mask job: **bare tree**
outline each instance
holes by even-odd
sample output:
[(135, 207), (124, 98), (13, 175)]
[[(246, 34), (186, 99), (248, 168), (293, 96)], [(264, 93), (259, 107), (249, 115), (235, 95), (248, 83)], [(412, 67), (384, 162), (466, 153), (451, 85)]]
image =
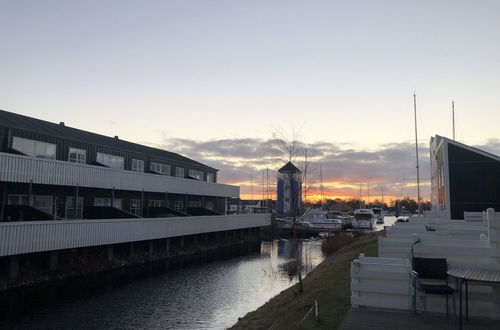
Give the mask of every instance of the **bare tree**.
[[(287, 171), (285, 173), (290, 184), (290, 192), (291, 196), (290, 205), (290, 210), (289, 214), (292, 218), (292, 227), (293, 243), (296, 253), (297, 277), (298, 275), (299, 292), (303, 293), (302, 267), (301, 252), (299, 242), (297, 235), (297, 221), (299, 210), (299, 200), (295, 185), (296, 181), (298, 185), (297, 189), (301, 189), (302, 178), (301, 174), (293, 171)], [(283, 130), (279, 130), (274, 134), (281, 142), (281, 149), (283, 162), (287, 163), (292, 161), (296, 158), (300, 141), (299, 142), (300, 135), (298, 131), (293, 129), (288, 133)]]
[(302, 164), (302, 178), (303, 200), (306, 201), (308, 193), (311, 187), (311, 184), (309, 179), (314, 172), (315, 168), (311, 166), (311, 158), (315, 158), (315, 150), (310, 148), (306, 145), (304, 145), (303, 150), (303, 154), (304, 156)]
[(300, 143), (300, 138), (301, 136), (300, 131), (293, 128), (288, 132), (282, 129), (278, 128), (274, 134), (273, 134), (278, 140), (281, 144), (279, 150), (281, 153), (281, 157), (280, 157), (283, 161), (285, 163), (294, 161), (297, 155), (298, 150)]

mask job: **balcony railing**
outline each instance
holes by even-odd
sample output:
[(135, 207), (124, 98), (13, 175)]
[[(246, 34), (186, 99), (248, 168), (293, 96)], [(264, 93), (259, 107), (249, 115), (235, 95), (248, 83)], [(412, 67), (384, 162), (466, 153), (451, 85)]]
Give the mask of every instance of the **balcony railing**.
[(37, 158), (6, 153), (0, 153), (0, 181), (25, 183), (44, 184), (67, 186), (74, 186), (95, 188), (125, 190), (185, 194), (220, 197), (239, 197), (239, 187), (223, 184), (145, 173), (140, 173), (97, 166), (73, 163), (62, 161)]
[(30, 253), (113, 244), (158, 239), (205, 233), (268, 226), (272, 223), (270, 214), (252, 214), (250, 215), (233, 215), (194, 217), (151, 218), (129, 219), (78, 220), (68, 221), (40, 221), (0, 223), (0, 257)]

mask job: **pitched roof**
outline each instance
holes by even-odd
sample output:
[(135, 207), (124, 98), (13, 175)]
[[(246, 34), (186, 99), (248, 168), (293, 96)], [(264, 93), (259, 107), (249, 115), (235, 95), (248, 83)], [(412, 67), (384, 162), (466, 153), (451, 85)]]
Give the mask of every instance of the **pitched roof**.
[[(447, 143), (455, 145), (463, 148), (481, 155), (488, 157), (497, 161), (500, 161), (500, 156), (491, 153), (478, 148), (469, 146), (462, 143), (449, 138), (438, 135), (436, 135), (435, 138), (437, 142), (438, 146), (441, 141), (446, 141)], [(431, 137), (431, 144), (434, 139), (434, 137)]]
[(86, 131), (30, 117), (2, 110), (0, 110), (0, 126), (28, 131), (59, 138), (62, 138), (90, 144), (103, 146), (124, 151), (171, 160), (183, 164), (189, 164), (214, 170), (216, 169), (188, 158), (176, 153), (131, 142)]
[(278, 170), (279, 173), (301, 173), (301, 171), (291, 162), (286, 163), (283, 167)]

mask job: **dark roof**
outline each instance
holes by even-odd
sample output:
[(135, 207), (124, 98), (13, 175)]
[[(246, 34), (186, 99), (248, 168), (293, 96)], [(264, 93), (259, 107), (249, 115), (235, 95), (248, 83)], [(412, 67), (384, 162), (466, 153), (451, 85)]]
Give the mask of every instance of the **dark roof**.
[(301, 171), (291, 162), (286, 163), (283, 167), (278, 170), (279, 173), (286, 173), (284, 172), (291, 173), (301, 173)]
[(442, 136), (436, 135), (437, 143), (438, 144), (443, 140), (444, 140), (449, 143), (469, 150), (482, 155), (493, 159), (498, 161), (500, 160), (500, 156), (491, 153), (478, 148), (463, 144), (463, 143)]
[(118, 150), (171, 160), (180, 163), (188, 165), (189, 164), (214, 170), (216, 169), (183, 156), (176, 153), (131, 142), (86, 131), (26, 116), (0, 110), (0, 126), (3, 126), (37, 133), (45, 135), (77, 141), (90, 144), (103, 146)]

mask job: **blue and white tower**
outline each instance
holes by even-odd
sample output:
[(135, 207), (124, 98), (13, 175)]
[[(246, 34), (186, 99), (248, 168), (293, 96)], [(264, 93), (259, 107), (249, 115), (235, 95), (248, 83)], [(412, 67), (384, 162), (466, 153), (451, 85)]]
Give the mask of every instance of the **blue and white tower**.
[(289, 162), (282, 167), (282, 168), (278, 170), (277, 185), (277, 198), (276, 211), (281, 214), (290, 214), (294, 211), (298, 212), (301, 206), (301, 175), (302, 173), (293, 163)]

